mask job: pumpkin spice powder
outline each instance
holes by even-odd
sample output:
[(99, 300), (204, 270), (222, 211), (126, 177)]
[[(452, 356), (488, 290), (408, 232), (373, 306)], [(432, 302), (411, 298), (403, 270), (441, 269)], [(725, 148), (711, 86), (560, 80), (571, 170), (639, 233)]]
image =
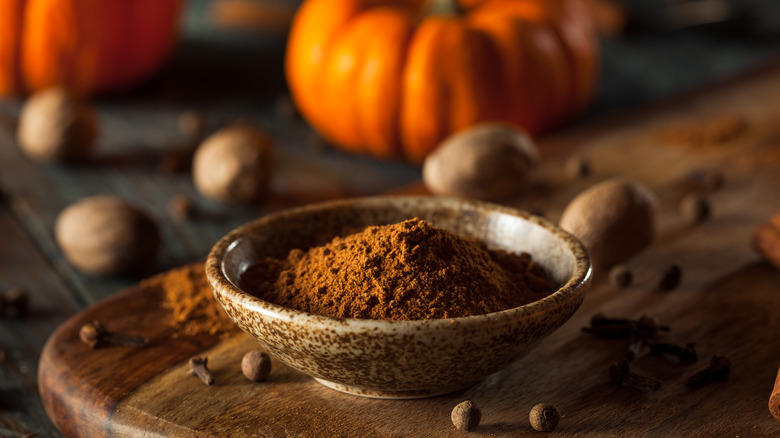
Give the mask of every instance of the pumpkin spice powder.
[(192, 336), (202, 333), (224, 336), (238, 329), (214, 300), (211, 288), (204, 273), (204, 268), (202, 264), (195, 264), (176, 269), (161, 275), (156, 276), (142, 282), (141, 288), (161, 288), (164, 292), (162, 307), (170, 312), (167, 324), (177, 329), (172, 337), (177, 337), (181, 335)]
[(526, 253), (517, 255), (501, 250), (489, 250), (485, 243), (473, 238), (463, 237), (435, 227), (426, 221), (417, 218), (390, 225), (369, 227), (359, 233), (335, 238), (327, 244), (306, 250), (293, 249), (285, 259), (268, 258), (248, 268), (241, 278), (244, 288), (260, 298), (282, 306), (326, 316), (389, 320), (411, 320), (460, 317), (495, 312), (527, 304), (551, 294), (551, 286), (542, 267)]

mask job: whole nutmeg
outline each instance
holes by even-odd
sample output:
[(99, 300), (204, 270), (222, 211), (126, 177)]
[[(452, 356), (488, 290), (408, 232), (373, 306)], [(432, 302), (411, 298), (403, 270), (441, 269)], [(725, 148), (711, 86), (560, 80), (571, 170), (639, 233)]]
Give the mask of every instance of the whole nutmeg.
[(160, 243), (160, 237), (157, 223), (144, 211), (115, 196), (107, 195), (100, 195), (83, 199), (70, 205), (59, 214), (55, 226), (55, 234), (56, 240), (66, 258), (73, 266), (86, 273), (96, 275), (109, 275), (136, 272), (146, 267), (152, 262)]
[(207, 138), (196, 150), (193, 162), (193, 178), (195, 186), (202, 195), (219, 202), (230, 204), (247, 204), (261, 200), (267, 193), (272, 170), (273, 152), (272, 140), (267, 135), (247, 124), (241, 123), (224, 128)]
[(657, 202), (655, 194), (642, 184), (625, 179), (615, 178), (597, 184), (576, 196), (565, 208), (559, 223), (560, 227), (578, 237), (589, 251), (594, 265), (598, 268), (608, 268), (625, 260), (648, 246), (655, 237)]
[(257, 382), (263, 381), (267, 379), (271, 370), (271, 357), (266, 353), (259, 350), (253, 350), (246, 353), (243, 357), (241, 363), (241, 369), (244, 376), (249, 380)]
[(17, 132), (17, 140), (23, 152), (30, 158), (37, 161), (49, 161), (72, 162), (85, 161), (91, 154), (97, 132), (97, 123), (95, 113), (91, 106), (66, 89), (57, 87), (44, 90), (32, 95), (27, 101), (21, 111)]
[(444, 140), (425, 160), (423, 167), (423, 180), (426, 187), (434, 194), (488, 200), (496, 200), (517, 195), (525, 188), (530, 174), (535, 168), (538, 162), (538, 151), (531, 137), (525, 132), (510, 125), (497, 123), (484, 123), (453, 135)]
[(451, 413), (451, 419), (455, 427), (460, 430), (470, 431), (476, 428), (479, 424), (481, 420), (481, 411), (469, 399), (460, 403), (454, 407)]
[(753, 247), (765, 260), (776, 268), (780, 269), (780, 211), (771, 217), (768, 221), (760, 225), (754, 230), (751, 241)]

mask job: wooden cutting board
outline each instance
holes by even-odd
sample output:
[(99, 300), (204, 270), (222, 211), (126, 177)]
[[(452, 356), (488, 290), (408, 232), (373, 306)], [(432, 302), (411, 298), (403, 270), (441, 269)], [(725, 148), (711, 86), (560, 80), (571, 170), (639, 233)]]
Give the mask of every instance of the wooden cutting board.
[[(533, 191), (510, 205), (540, 211), (556, 221), (567, 201), (582, 189), (610, 176), (625, 175), (651, 185), (661, 199), (660, 235), (652, 247), (626, 263), (634, 270), (635, 282), (628, 290), (614, 290), (601, 272), (581, 308), (570, 321), (522, 359), (471, 388), (450, 395), (420, 400), (376, 400), (338, 393), (275, 361), (271, 378), (265, 383), (250, 383), (239, 373), (242, 354), (259, 346), (249, 337), (238, 332), (221, 339), (210, 335), (179, 336), (166, 324), (167, 312), (160, 307), (161, 289), (141, 285), (113, 296), (73, 317), (52, 335), (42, 353), (39, 370), (40, 390), (48, 415), (67, 436), (175, 436), (179, 437), (306, 436), (461, 436), (450, 423), (449, 412), (459, 401), (470, 399), (483, 409), (482, 423), (471, 436), (536, 436), (526, 420), (529, 411), (538, 401), (556, 404), (564, 417), (553, 436), (780, 436), (780, 424), (769, 415), (767, 403), (780, 361), (780, 346), (776, 334), (780, 327), (780, 271), (762, 262), (749, 245), (752, 230), (780, 208), (780, 98), (780, 70), (774, 70), (634, 115), (543, 139), (544, 169)], [(608, 383), (607, 367), (623, 355), (626, 341), (598, 339), (580, 330), (596, 312), (623, 317), (654, 316), (672, 329), (663, 339), (674, 343), (696, 342), (700, 361), (685, 367), (645, 353), (631, 366), (664, 382), (658, 393), (646, 394)], [(697, 226), (686, 224), (677, 213), (677, 203), (693, 186), (682, 181), (692, 168), (722, 168), (727, 180), (723, 188), (707, 192), (713, 207), (712, 220)], [(723, 116), (742, 118), (746, 128), (733, 138), (702, 146), (678, 145), (668, 139), (670, 130), (694, 130), (699, 123)], [(78, 340), (78, 327), (96, 318), (112, 330), (132, 332), (150, 337), (151, 344), (141, 349), (117, 348), (91, 350)], [(705, 367), (713, 354), (728, 356), (732, 362), (731, 380), (692, 390), (683, 385), (684, 378)], [(208, 387), (186, 373), (188, 357), (207, 354), (217, 382)], [(574, 153), (589, 157), (593, 171), (590, 177), (575, 180), (563, 176), (563, 160)], [(685, 275), (678, 289), (663, 293), (656, 288), (661, 271), (673, 261), (681, 265)]]

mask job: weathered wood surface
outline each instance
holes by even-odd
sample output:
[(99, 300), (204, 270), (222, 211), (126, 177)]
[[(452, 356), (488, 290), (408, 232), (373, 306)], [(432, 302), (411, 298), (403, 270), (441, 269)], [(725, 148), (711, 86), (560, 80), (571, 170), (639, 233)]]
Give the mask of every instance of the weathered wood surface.
[[(509, 204), (541, 211), (556, 220), (566, 202), (582, 189), (609, 176), (624, 175), (651, 185), (661, 199), (660, 235), (653, 246), (627, 263), (635, 271), (635, 282), (628, 290), (616, 291), (600, 272), (582, 307), (571, 320), (520, 361), (469, 389), (442, 397), (409, 401), (387, 401), (366, 399), (335, 392), (276, 362), (272, 379), (259, 385), (245, 381), (239, 371), (240, 356), (256, 344), (244, 335), (232, 336), (213, 345), (206, 339), (178, 346), (160, 325), (159, 292), (135, 287), (86, 310), (59, 328), (44, 351), (41, 364), (41, 390), (46, 401), (67, 396), (73, 409), (95, 410), (99, 415), (61, 415), (51, 412), (56, 423), (66, 431), (82, 428), (91, 432), (135, 436), (141, 433), (181, 436), (236, 436), (456, 436), (448, 416), (455, 403), (470, 398), (483, 409), (483, 423), (472, 436), (532, 436), (526, 413), (537, 401), (556, 404), (564, 416), (555, 436), (778, 436), (780, 424), (772, 418), (766, 406), (780, 360), (780, 344), (775, 341), (780, 311), (780, 272), (762, 262), (749, 246), (751, 231), (780, 207), (780, 122), (780, 101), (765, 97), (780, 95), (780, 70), (775, 69), (706, 93), (682, 99), (638, 115), (564, 133), (541, 141), (546, 165), (535, 190)], [(596, 312), (623, 317), (653, 316), (672, 327), (663, 340), (682, 344), (695, 341), (700, 358), (696, 364), (684, 366), (643, 354), (632, 367), (664, 382), (659, 392), (644, 395), (633, 389), (608, 383), (607, 368), (624, 354), (625, 341), (597, 339), (580, 330)], [(748, 128), (743, 135), (719, 145), (688, 149), (663, 141), (659, 133), (668, 128), (683, 127), (724, 115), (743, 116)], [(683, 182), (689, 170), (715, 167), (725, 172), (726, 183), (722, 189), (705, 192), (714, 206), (712, 220), (697, 226), (685, 224), (677, 211), (678, 200), (692, 189)], [(141, 332), (153, 338), (152, 346), (139, 350), (89, 350), (76, 339), (76, 327), (92, 318), (115, 321), (115, 329)], [(734, 362), (730, 380), (693, 390), (682, 385), (685, 378), (707, 365), (711, 355), (725, 355)], [(186, 359), (200, 345), (217, 377), (216, 385), (209, 388), (185, 373)], [(591, 177), (575, 180), (562, 176), (563, 161), (574, 152), (588, 157), (594, 169)], [(661, 271), (672, 262), (682, 265), (685, 277), (675, 291), (661, 292), (656, 288)], [(414, 184), (399, 191), (422, 191)]]
[[(20, 100), (0, 100), (0, 184), (10, 196), (0, 207), (0, 287), (24, 286), (32, 295), (32, 316), (22, 319), (0, 318), (0, 349), (6, 353), (6, 360), (0, 364), (0, 436), (20, 437), (31, 431), (47, 437), (60, 435), (45, 414), (37, 388), (38, 359), (44, 342), (59, 324), (89, 305), (136, 284), (141, 277), (92, 277), (80, 274), (65, 262), (53, 240), (53, 222), (62, 207), (90, 193), (116, 193), (150, 210), (162, 224), (164, 247), (149, 274), (202, 259), (216, 239), (237, 225), (266, 212), (296, 204), (346, 196), (380, 193), (402, 186), (404, 191), (419, 190), (412, 182), (419, 179), (419, 169), (399, 163), (378, 161), (306, 146), (311, 130), (301, 121), (277, 117), (273, 111), (275, 99), (284, 92), (283, 65), (284, 36), (276, 28), (258, 32), (235, 31), (215, 26), (208, 13), (212, 0), (190, 0), (183, 26), (182, 44), (171, 63), (160, 74), (128, 95), (104, 97), (96, 101), (103, 129), (98, 142), (98, 162), (85, 166), (34, 165), (19, 153), (13, 133)], [(776, 41), (741, 38), (704, 29), (670, 33), (638, 33), (603, 42), (603, 68), (598, 93), (583, 124), (597, 116), (674, 94), (760, 64), (779, 51)], [(197, 109), (208, 115), (209, 131), (238, 118), (245, 118), (270, 131), (278, 141), (280, 173), (274, 184), (276, 195), (269, 203), (244, 209), (230, 209), (202, 200), (194, 192), (188, 175), (163, 176), (156, 171), (160, 151), (177, 146), (182, 140), (176, 129), (176, 117), (184, 109)], [(545, 139), (545, 159), (559, 159), (610, 128), (602, 124)], [(221, 220), (206, 219), (178, 225), (167, 216), (167, 203), (171, 196), (182, 193), (190, 195), (200, 207), (216, 214)], [(516, 205), (545, 208), (552, 217), (563, 200), (588, 184), (593, 180), (559, 186), (540, 199), (529, 198)], [(763, 11), (777, 10), (776, 1), (749, 2), (759, 11), (757, 18), (777, 16)], [(742, 223), (742, 234), (734, 238), (741, 255), (753, 257), (742, 239), (748, 226)], [(256, 0), (263, 3), (293, 7), (301, 0)], [(772, 33), (772, 21), (760, 20), (756, 35)], [(761, 199), (756, 208), (767, 212), (772, 204)], [(758, 103), (772, 98), (768, 95), (753, 97)], [(625, 119), (612, 123), (612, 127), (625, 127)], [(668, 188), (668, 199), (674, 198), (675, 188)], [(612, 170), (605, 168), (598, 179)]]

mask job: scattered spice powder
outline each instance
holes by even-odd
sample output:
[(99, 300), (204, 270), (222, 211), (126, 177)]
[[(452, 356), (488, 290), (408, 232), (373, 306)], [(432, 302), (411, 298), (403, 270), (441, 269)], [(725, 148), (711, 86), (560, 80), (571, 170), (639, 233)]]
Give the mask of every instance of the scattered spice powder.
[(283, 259), (268, 258), (250, 267), (241, 278), (245, 288), (261, 298), (283, 306), (325, 316), (391, 320), (410, 320), (459, 317), (500, 311), (532, 302), (551, 294), (551, 286), (542, 267), (526, 253), (517, 255), (501, 250), (489, 250), (484, 242), (474, 238), (462, 237), (434, 226), (426, 221), (417, 218), (391, 225), (369, 227), (359, 233), (335, 238), (327, 244), (306, 250), (294, 249)]
[(179, 268), (151, 278), (141, 283), (141, 287), (147, 288), (156, 287), (162, 288), (164, 292), (162, 307), (171, 312), (169, 324), (178, 330), (174, 336), (183, 335), (193, 336), (200, 333), (217, 334), (223, 335), (238, 329), (219, 306), (212, 296), (212, 292), (205, 275), (204, 264), (200, 263)]
[(745, 134), (748, 129), (748, 124), (744, 117), (733, 115), (724, 115), (695, 123), (671, 127), (661, 131), (659, 134), (659, 139), (665, 142), (687, 149), (699, 149), (722, 145), (738, 138)]

